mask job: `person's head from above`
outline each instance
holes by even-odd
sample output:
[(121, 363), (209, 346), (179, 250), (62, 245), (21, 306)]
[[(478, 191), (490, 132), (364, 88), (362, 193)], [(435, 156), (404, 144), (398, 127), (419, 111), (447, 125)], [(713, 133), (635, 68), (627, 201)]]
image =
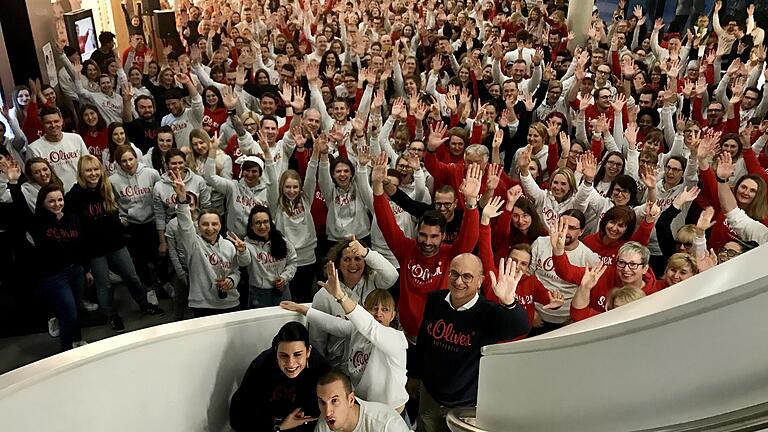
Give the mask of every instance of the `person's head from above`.
[(604, 242), (611, 243), (621, 240), (628, 240), (633, 234), (636, 221), (636, 215), (634, 211), (631, 207), (624, 205), (616, 205), (607, 211), (602, 218), (599, 225), (599, 230), (601, 238)]
[[(639, 144), (643, 144), (637, 147), (641, 147), (643, 151), (650, 151), (660, 153), (665, 149), (664, 136), (662, 131), (655, 127), (648, 127), (645, 136), (645, 141)], [(642, 133), (643, 126), (639, 128)]]
[(436, 255), (440, 252), (440, 247), (445, 237), (446, 219), (441, 212), (428, 210), (421, 217), (419, 221), (416, 241), (420, 252), (426, 257), (431, 257)]
[(256, 84), (260, 86), (264, 86), (269, 85), (270, 81), (270, 79), (269, 75), (267, 71), (263, 69), (259, 69), (254, 73), (256, 82)]
[(684, 253), (691, 254), (694, 252), (693, 248), (696, 237), (696, 232), (695, 225), (691, 224), (687, 224), (679, 228), (675, 236), (675, 250), (680, 253)]
[(517, 82), (511, 79), (509, 79), (503, 83), (502, 88), (502, 92), (504, 100), (508, 106), (516, 104), (518, 100), (519, 90)]
[(387, 289), (374, 289), (365, 298), (363, 306), (373, 317), (379, 323), (386, 327), (390, 326), (394, 319), (396, 314), (396, 307), (394, 299)]
[(191, 20), (198, 21), (201, 17), (201, 9), (196, 6), (192, 6), (188, 9), (190, 21)]
[(650, 258), (650, 253), (648, 249), (640, 243), (634, 241), (630, 241), (621, 246), (617, 254), (617, 260), (616, 262), (617, 272), (622, 283), (626, 285), (631, 285), (639, 287), (643, 287), (643, 276), (648, 271), (649, 267), (648, 263)]
[(614, 151), (606, 154), (597, 173), (595, 180), (598, 181), (610, 181), (624, 172), (625, 162), (622, 152)]
[[(279, 189), (281, 193), (280, 205), (289, 213), (294, 210), (302, 195), (302, 188), (303, 184), (300, 176), (298, 172), (292, 169), (289, 169), (281, 174), (279, 181)], [(259, 169), (259, 178), (261, 174), (261, 167), (257, 165)]]
[(14, 88), (13, 95), (13, 101), (14, 105), (18, 110), (21, 107), (26, 107), (29, 103), (31, 99), (31, 94), (29, 88), (26, 86), (21, 85)]
[(490, 156), (488, 148), (484, 145), (480, 144), (472, 144), (465, 149), (464, 154), (465, 170), (469, 168), (472, 164), (476, 164), (480, 166), (481, 170), (485, 170), (487, 166)]
[(52, 168), (48, 160), (40, 157), (31, 157), (25, 162), (24, 171), (28, 177), (29, 181), (33, 182), (39, 186), (44, 186), (48, 184), (57, 184), (62, 186), (63, 184)]
[(39, 115), (43, 128), (46, 139), (56, 141), (61, 140), (62, 133), (63, 119), (61, 113), (57, 107), (45, 106), (40, 108)]
[[(547, 127), (544, 123), (540, 122), (535, 122), (530, 125), (527, 136), (527, 144), (531, 146), (534, 153), (538, 153), (549, 141), (549, 136)], [(535, 154), (532, 156), (535, 157)]]
[(554, 105), (561, 98), (563, 91), (563, 87), (559, 80), (553, 80), (549, 82), (548, 87), (546, 99), (547, 104)]
[(619, 205), (634, 206), (638, 205), (638, 200), (637, 196), (638, 192), (637, 182), (634, 178), (628, 175), (623, 174), (616, 177), (611, 183), (608, 190), (607, 195), (615, 205)]
[(57, 94), (55, 90), (55, 89), (48, 84), (46, 84), (41, 87), (41, 92), (50, 105), (56, 105), (57, 98)]
[(592, 67), (596, 70), (599, 66), (605, 64), (606, 54), (605, 50), (600, 48), (596, 48), (592, 50), (591, 57), (591, 63)]
[(706, 30), (708, 28), (709, 24), (709, 16), (704, 14), (700, 14), (702, 15), (699, 15), (696, 21), (696, 26), (697, 28)]
[(613, 288), (609, 293), (606, 302), (606, 306), (607, 310), (611, 310), (635, 301), (640, 299), (646, 296), (645, 292), (636, 286), (626, 285), (625, 286)]
[[(399, 187), (403, 182), (405, 175), (399, 170), (403, 168), (401, 165), (400, 169), (395, 169), (391, 168), (387, 169), (387, 175), (384, 180), (383, 183), (385, 193), (389, 196), (391, 196), (395, 194)], [(401, 160), (407, 165), (404, 168), (406, 170), (408, 170), (407, 162)]]
[(85, 104), (81, 106), (80, 113), (80, 122), (77, 129), (81, 132), (92, 132), (105, 129), (107, 126), (97, 107), (89, 104)]
[(212, 85), (207, 87), (203, 91), (203, 100), (206, 106), (210, 109), (215, 109), (224, 108), (223, 100), (221, 94), (220, 90), (215, 86)]
[(450, 301), (453, 307), (457, 309), (472, 300), (478, 293), (484, 279), (483, 268), (482, 264), (479, 258), (471, 253), (464, 253), (455, 257), (451, 262), (448, 277), (448, 286), (450, 293)]
[(566, 167), (557, 169), (552, 175), (550, 183), (549, 190), (553, 195), (557, 202), (563, 202), (572, 196), (576, 189), (576, 182), (574, 172), (569, 168)]
[(279, 369), (287, 378), (292, 379), (296, 378), (308, 367), (308, 363), (311, 353), (311, 346), (309, 342), (309, 334), (306, 327), (295, 320), (284, 325), (278, 332), (272, 341), (272, 348), (276, 355), (276, 359)]
[(105, 170), (100, 160), (94, 156), (89, 154), (80, 157), (78, 161), (78, 172), (77, 181), (80, 186), (84, 188), (96, 188), (103, 182), (108, 181)]
[(603, 86), (608, 82), (611, 76), (611, 67), (607, 64), (602, 64), (596, 68), (596, 81), (598, 85)]
[(155, 107), (154, 100), (151, 96), (145, 95), (140, 95), (136, 97), (134, 103), (134, 107), (140, 119), (147, 121), (152, 120), (155, 114)]
[(467, 132), (464, 128), (455, 127), (448, 130), (448, 149), (450, 153), (454, 156), (460, 156), (464, 154), (466, 148), (469, 143), (469, 136)]
[(191, 150), (189, 162), (191, 166), (193, 164), (195, 159), (203, 159), (207, 158), (210, 145), (211, 145), (211, 139), (209, 134), (203, 128), (195, 128), (189, 132), (189, 141)]
[(63, 48), (63, 52), (65, 56), (69, 59), (71, 63), (75, 63), (80, 61), (80, 54), (78, 49), (68, 45)]
[(277, 97), (274, 93), (270, 92), (266, 92), (261, 95), (260, 101), (260, 105), (263, 115), (268, 116), (276, 115), (275, 114), (277, 107)]
[(707, 121), (709, 125), (713, 126), (721, 122), (723, 118), (724, 110), (723, 105), (719, 102), (711, 102), (707, 107), (706, 113)]
[(186, 176), (186, 154), (181, 150), (177, 148), (172, 148), (165, 152), (164, 156), (167, 167), (169, 171), (172, 171), (183, 178)]
[(569, 51), (563, 50), (557, 52), (553, 65), (558, 77), (562, 77), (569, 68), (572, 61), (572, 57)]
[(725, 243), (717, 252), (718, 263), (721, 264), (746, 252), (750, 250), (755, 246), (749, 243), (745, 243), (738, 240), (732, 240)]
[(355, 173), (355, 169), (351, 161), (346, 157), (341, 155), (335, 158), (334, 158), (330, 165), (331, 175), (335, 185), (342, 190), (348, 190), (350, 187)]
[(734, 186), (734, 196), (736, 197), (737, 205), (745, 211), (752, 219), (761, 220), (768, 216), (768, 203), (766, 199), (767, 188), (765, 180), (758, 174), (747, 174), (738, 179)]
[(65, 192), (63, 186), (54, 183), (50, 183), (42, 186), (37, 196), (35, 210), (35, 215), (44, 215), (51, 214), (57, 218), (59, 218), (63, 215), (64, 203), (64, 198)]
[(546, 233), (546, 228), (533, 202), (528, 197), (520, 197), (514, 204), (512, 212), (512, 226), (513, 230), (526, 235), (530, 233), (537, 237)]
[(692, 277), (698, 273), (698, 266), (695, 258), (687, 253), (679, 252), (672, 255), (668, 260), (665, 269), (664, 275), (662, 279), (670, 286)]
[(560, 219), (565, 221), (567, 227), (566, 238), (566, 250), (571, 250), (579, 245), (579, 240), (583, 233), (586, 223), (586, 217), (584, 213), (577, 209), (569, 209), (560, 214)]
[(271, 115), (266, 115), (262, 117), (259, 128), (261, 132), (263, 132), (268, 144), (272, 145), (276, 142), (278, 133), (278, 122), (275, 116)]
[(360, 410), (356, 403), (354, 391), (350, 379), (342, 372), (336, 370), (332, 370), (320, 377), (317, 384), (317, 400), (322, 419), (331, 431), (351, 431), (355, 429), (360, 422), (359, 417)]
[(731, 156), (734, 162), (741, 156), (742, 144), (740, 135), (736, 133), (726, 133), (721, 138), (721, 153), (729, 153)]
[(678, 155), (674, 155), (669, 157), (664, 167), (664, 183), (669, 186), (674, 186), (678, 184), (682, 181), (683, 175), (688, 161), (683, 157)]
[(169, 150), (176, 147), (175, 142), (175, 137), (172, 128), (169, 126), (164, 126), (157, 129), (157, 134), (155, 140), (157, 149), (153, 151), (153, 157), (155, 152), (159, 151), (161, 155), (166, 153)]
[(104, 31), (99, 34), (98, 39), (100, 46), (100, 50), (105, 53), (113, 50), (115, 46), (115, 34), (107, 31)]
[(116, 148), (115, 153), (115, 161), (117, 161), (121, 169), (128, 175), (134, 175), (137, 171), (139, 163), (136, 152), (130, 145), (121, 145)]
[(164, 96), (167, 110), (176, 117), (180, 116), (184, 113), (185, 109), (182, 99), (183, 96), (181, 91), (176, 88), (172, 88), (165, 92)]
[(295, 77), (295, 69), (294, 65), (290, 63), (287, 63), (282, 66), (280, 73), (281, 83), (287, 83), (293, 85)]
[(272, 219), (270, 210), (266, 207), (262, 205), (257, 205), (251, 208), (248, 219), (247, 234), (248, 239), (266, 241), (271, 238), (271, 233), (275, 232), (276, 228)]
[(302, 124), (311, 135), (316, 135), (320, 129), (321, 123), (321, 117), (320, 112), (314, 108), (310, 108), (305, 110), (302, 116)]

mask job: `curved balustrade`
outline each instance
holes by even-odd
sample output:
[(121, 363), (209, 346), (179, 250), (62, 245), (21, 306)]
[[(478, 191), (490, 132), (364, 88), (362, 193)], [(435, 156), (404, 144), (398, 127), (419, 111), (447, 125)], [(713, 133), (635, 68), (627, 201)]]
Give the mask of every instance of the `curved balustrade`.
[(36, 362), (0, 376), (0, 429), (11, 432), (134, 431), (213, 431), (230, 430), (228, 423), (229, 400), (249, 364), (260, 352), (269, 347), (274, 336), (284, 323), (304, 317), (275, 308), (266, 308), (167, 324), (136, 331), (107, 339)]
[(663, 428), (746, 409), (768, 402), (768, 339), (765, 335), (768, 322), (768, 246), (763, 246), (718, 267), (665, 290), (625, 306), (539, 337), (513, 343), (485, 347), (481, 361), (477, 416), (479, 428), (492, 432), (523, 431), (632, 431)]

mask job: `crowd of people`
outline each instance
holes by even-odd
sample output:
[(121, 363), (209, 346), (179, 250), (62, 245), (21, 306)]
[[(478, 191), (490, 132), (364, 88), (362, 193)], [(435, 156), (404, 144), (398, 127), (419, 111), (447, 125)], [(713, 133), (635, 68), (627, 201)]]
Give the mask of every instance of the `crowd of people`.
[(73, 46), (59, 49), (59, 89), (32, 80), (15, 88), (12, 109), (3, 111), (0, 153), (0, 223), (6, 258), (24, 278), (4, 273), (2, 285), (23, 284), (47, 302), (51, 332), (59, 333), (62, 351), (85, 344), (78, 320), (82, 310), (101, 309), (115, 333), (126, 328), (113, 302), (114, 286), (125, 286), (143, 315), (165, 314), (156, 298), (172, 297), (175, 320), (275, 305), (306, 316), (307, 326), (293, 321), (282, 328), (269, 349), (253, 361), (231, 402), (231, 426), (236, 430), (261, 430), (448, 431), (444, 416), (451, 407), (475, 405), (481, 346), (541, 334), (621, 306), (675, 285), (768, 241), (768, 138), (765, 31), (756, 24), (754, 4), (743, 14), (717, 0), (712, 11), (678, 17), (671, 24), (621, 0), (609, 21), (594, 13), (588, 28), (568, 28), (565, 1), (349, 1), (175, 0), (177, 34), (151, 50), (142, 17), (125, 8), (131, 43), (120, 52), (113, 33), (101, 32), (98, 49), (86, 61)]

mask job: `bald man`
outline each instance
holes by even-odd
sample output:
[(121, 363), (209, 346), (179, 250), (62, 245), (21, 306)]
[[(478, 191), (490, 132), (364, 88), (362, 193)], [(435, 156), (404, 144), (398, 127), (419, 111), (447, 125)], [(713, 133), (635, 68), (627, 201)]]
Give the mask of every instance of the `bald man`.
[(421, 379), (419, 411), (420, 418), (418, 431), (435, 432), (448, 432), (445, 416), (449, 408), (476, 405), (481, 348), (486, 345), (507, 341), (526, 334), (529, 329), (526, 312), (517, 302), (515, 296), (516, 287), (522, 275), (511, 260), (499, 265), (499, 276), (492, 277), (492, 288), (502, 304), (495, 304), (478, 295), (484, 276), (482, 264), (478, 257), (468, 252), (455, 257), (451, 262), (448, 277), (448, 290), (435, 291), (428, 295), (416, 345), (416, 360), (409, 373), (411, 379)]

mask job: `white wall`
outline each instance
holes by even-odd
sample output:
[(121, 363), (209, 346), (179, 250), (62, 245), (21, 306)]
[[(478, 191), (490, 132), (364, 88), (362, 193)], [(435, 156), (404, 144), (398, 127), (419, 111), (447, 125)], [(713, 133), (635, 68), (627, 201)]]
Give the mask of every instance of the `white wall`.
[(0, 430), (17, 432), (164, 431), (216, 431), (229, 430), (228, 419), (229, 399), (239, 383), (246, 368), (259, 353), (270, 346), (272, 338), (283, 324), (301, 317), (274, 307), (173, 323), (141, 330), (110, 338), (48, 358), (0, 376)]
[(485, 347), (481, 362), (477, 418), (480, 426), (490, 431), (627, 431), (661, 427), (700, 419), (768, 402), (768, 341), (766, 337), (768, 300), (768, 246), (763, 246), (710, 271), (631, 304), (540, 337), (508, 344)]

